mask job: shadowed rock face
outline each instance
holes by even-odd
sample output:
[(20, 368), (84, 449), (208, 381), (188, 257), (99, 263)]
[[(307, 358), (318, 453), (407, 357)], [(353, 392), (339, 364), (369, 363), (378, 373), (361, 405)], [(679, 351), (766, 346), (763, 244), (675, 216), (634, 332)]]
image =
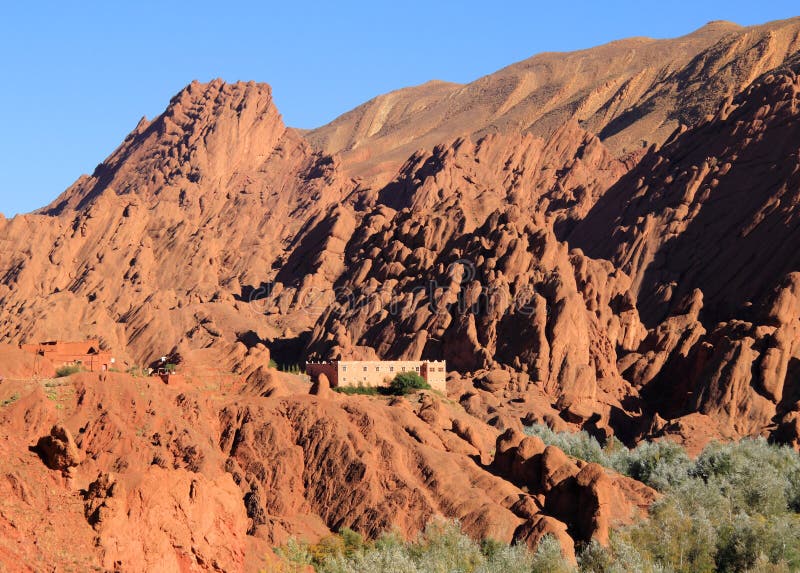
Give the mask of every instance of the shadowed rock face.
[(704, 318), (709, 321), (732, 318), (746, 303), (755, 304), (771, 291), (777, 280), (798, 267), (797, 254), (793, 248), (797, 200), (800, 123), (798, 105), (800, 59), (794, 57), (786, 66), (760, 79), (735, 99), (728, 99), (715, 115), (691, 130), (676, 134), (663, 148), (646, 156), (639, 165), (607, 192), (569, 238), (571, 244), (582, 247), (590, 255), (609, 259), (632, 277), (638, 297), (638, 305), (649, 326), (662, 320), (670, 308), (697, 287), (704, 293)]
[(727, 436), (748, 435), (780, 427), (782, 438), (796, 443), (797, 390), (795, 380), (797, 312), (794, 304), (799, 263), (796, 248), (798, 190), (800, 186), (800, 59), (796, 56), (782, 66), (759, 79), (739, 96), (726, 102), (714, 116), (695, 128), (677, 134), (660, 150), (650, 153), (639, 165), (610, 189), (569, 237), (570, 244), (583, 247), (589, 255), (607, 258), (631, 276), (641, 317), (653, 329), (636, 354), (625, 357), (626, 378), (661, 403), (661, 413), (669, 417), (698, 412), (709, 415)]
[[(0, 520), (0, 556), (37, 570), (69, 542), (84, 556), (71, 562), (75, 569), (124, 568), (140, 556), (174, 570), (258, 568), (250, 559), (295, 535), (315, 539), (347, 525), (372, 536), (392, 526), (411, 536), (435, 515), (459, 518), (470, 535), (534, 544), (545, 534), (554, 534), (569, 555), (576, 540), (607, 539), (609, 530), (652, 501), (651, 491), (519, 434), (522, 424), (545, 423), (556, 430), (584, 428), (600, 438), (671, 436), (696, 451), (709, 439), (764, 434), (800, 447), (800, 264), (796, 252), (800, 98), (797, 19), (746, 29), (718, 22), (677, 41), (633, 39), (574, 54), (544, 54), (466, 86), (434, 84), (379, 98), (307, 136), (283, 126), (266, 84), (193, 83), (175, 96), (162, 116), (140, 124), (110, 157), (45, 209), (0, 224), (0, 376), (25, 379), (54, 373), (53, 364), (41, 364), (12, 345), (27, 341), (99, 337), (126, 368), (168, 355), (185, 374), (171, 386), (117, 374), (79, 376), (52, 386), (9, 380), (0, 385), (4, 406), (0, 414), (0, 476), (13, 524)], [(268, 362), (300, 363), (307, 357), (448, 359), (448, 400), (431, 395), (391, 400), (338, 396), (324, 379), (310, 385), (277, 373)], [(70, 540), (36, 520), (56, 505), (76, 524)], [(19, 554), (18, 540), (41, 539), (30, 559)]]

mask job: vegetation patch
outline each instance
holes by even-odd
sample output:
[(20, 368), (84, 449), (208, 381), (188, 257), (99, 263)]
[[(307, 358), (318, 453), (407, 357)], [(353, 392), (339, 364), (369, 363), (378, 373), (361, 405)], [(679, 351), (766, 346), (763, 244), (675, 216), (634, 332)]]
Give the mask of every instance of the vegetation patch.
[(374, 396), (387, 392), (380, 392), (387, 389), (382, 388), (366, 386), (340, 386), (332, 389), (336, 392), (347, 395), (367, 395)]
[[(304, 368), (301, 368), (299, 364), (284, 364), (279, 366), (279, 370), (282, 372), (296, 375), (300, 375), (305, 374)], [(270, 366), (273, 367), (277, 367), (277, 363), (270, 359)], [(276, 364), (276, 366), (271, 365)]]
[(0, 402), (0, 407), (5, 407), (10, 405), (14, 403), (18, 400), (19, 400), (20, 396), (18, 393), (14, 393), (9, 397), (1, 401)]
[(63, 377), (67, 377), (82, 371), (80, 365), (66, 365), (56, 369), (56, 376), (60, 378)]
[(416, 573), (460, 572), (489, 573), (565, 573), (571, 570), (562, 558), (559, 543), (551, 537), (545, 537), (534, 554), (525, 548), (489, 541), (477, 543), (462, 533), (458, 522), (432, 521), (416, 540), (406, 542), (398, 533), (386, 533), (373, 542), (366, 541), (357, 533), (344, 528), (338, 535), (325, 538), (318, 544), (305, 544), (294, 540), (275, 551), (283, 562), (283, 571), (304, 571), (303, 567), (311, 566), (317, 571), (325, 573), (375, 573), (379, 572)]
[(142, 367), (138, 365), (134, 365), (127, 369), (126, 373), (133, 377), (148, 377), (150, 374), (150, 369)]
[(422, 389), (431, 389), (425, 379), (415, 372), (402, 372), (397, 374), (388, 386), (381, 386), (377, 387), (360, 385), (356, 386), (340, 386), (332, 389), (336, 392), (347, 395), (363, 395), (374, 396), (378, 395), (389, 396), (404, 396)]
[(789, 447), (771, 444), (762, 438), (746, 439), (736, 443), (710, 443), (697, 458), (692, 460), (681, 446), (669, 441), (645, 442), (630, 450), (614, 439), (603, 447), (586, 433), (555, 433), (545, 426), (533, 426), (526, 429), (527, 434), (539, 436), (546, 444), (560, 447), (569, 455), (598, 463), (645, 483), (665, 495), (652, 506), (649, 519), (615, 532), (610, 549), (594, 548), (593, 555), (608, 562), (608, 567), (590, 569), (594, 571), (616, 571), (620, 555), (634, 556), (638, 570), (688, 572), (800, 571), (800, 455)]

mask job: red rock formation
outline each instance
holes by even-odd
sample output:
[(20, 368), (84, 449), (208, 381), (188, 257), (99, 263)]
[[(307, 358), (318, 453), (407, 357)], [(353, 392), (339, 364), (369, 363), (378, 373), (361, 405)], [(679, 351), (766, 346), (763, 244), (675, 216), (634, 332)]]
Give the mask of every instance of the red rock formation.
[[(68, 340), (96, 336), (133, 364), (145, 365), (172, 350), (186, 355), (193, 349), (222, 345), (225, 354), (240, 335), (252, 332), (263, 340), (274, 338), (292, 325), (266, 322), (261, 317), (268, 300), (260, 294), (259, 285), (275, 278), (275, 268), (293, 245), (315, 231), (305, 223), (316, 218), (324, 228), (331, 216), (328, 208), (340, 202), (351, 183), (337, 177), (331, 160), (315, 154), (296, 132), (283, 126), (267, 86), (260, 84), (226, 84), (218, 80), (208, 84), (193, 83), (175, 97), (165, 112), (152, 122), (143, 121), (91, 177), (82, 177), (50, 206), (35, 214), (0, 222), (1, 240), (21, 247), (0, 252), (1, 335), (9, 341)], [(310, 281), (313, 266), (275, 286), (272, 292), (292, 302), (298, 287)], [(329, 266), (340, 255), (332, 238), (316, 255)], [(315, 318), (298, 312), (296, 330)]]
[(43, 461), (50, 469), (59, 470), (66, 472), (70, 469), (80, 464), (82, 456), (69, 430), (60, 425), (54, 425), (49, 434), (40, 438), (35, 447), (36, 451), (41, 456)]
[[(566, 119), (546, 139), (516, 134), (492, 135), (475, 142), (464, 138), (414, 154), (388, 184), (374, 189), (343, 176), (339, 158), (319, 155), (296, 131), (283, 127), (266, 85), (192, 84), (175, 97), (165, 113), (152, 122), (143, 121), (91, 177), (82, 178), (41, 214), (0, 222), (0, 239), (21, 247), (0, 252), (0, 334), (9, 340), (98, 336), (125, 359), (123, 365), (144, 364), (166, 353), (184, 358), (183, 367), (200, 379), (204, 370), (263, 380), (265, 392), (282, 392), (264, 377), (270, 356), (264, 343), (285, 342), (294, 361), (301, 361), (309, 329), (317, 323), (308, 347), (322, 354), (347, 354), (353, 357), (438, 355), (463, 373), (515, 370), (507, 382), (484, 379), (481, 393), (460, 394), (483, 419), (510, 428), (522, 420), (581, 425), (602, 436), (615, 432), (631, 437), (641, 409), (640, 390), (661, 402), (643, 408), (672, 418), (698, 409), (713, 412), (726, 407), (698, 397), (696, 371), (737, 362), (738, 382), (703, 373), (712, 394), (737, 386), (737, 401), (751, 402), (756, 421), (734, 431), (760, 431), (772, 408), (750, 396), (747, 367), (764, 337), (756, 333), (707, 358), (708, 345), (731, 337), (707, 317), (756, 324), (750, 316), (732, 316), (745, 300), (761, 298), (793, 267), (791, 252), (779, 249), (758, 281), (746, 279), (754, 269), (718, 256), (714, 246), (694, 252), (694, 234), (705, 228), (703, 245), (720, 245), (729, 226), (715, 196), (746, 181), (763, 192), (740, 194), (741, 228), (735, 251), (751, 262), (769, 230), (792, 211), (780, 193), (790, 193), (793, 169), (782, 141), (793, 141), (794, 65), (790, 58), (786, 67), (765, 78), (703, 125), (679, 135), (621, 179), (632, 163), (615, 160), (599, 138)], [(689, 64), (676, 62), (675, 78), (697, 78), (724, 86), (714, 92), (734, 93), (750, 76), (785, 61), (797, 22), (789, 21), (742, 32), (719, 24), (668, 46), (703, 53)], [(767, 373), (756, 394), (790, 412), (780, 377)], [(692, 325), (682, 325), (678, 303), (699, 288), (705, 304)], [(591, 256), (607, 256), (623, 271), (556, 240), (565, 236)], [(755, 168), (763, 155), (782, 168), (765, 173)], [(677, 379), (668, 400), (657, 399), (670, 374)], [(500, 409), (488, 410), (488, 393), (501, 394)], [(698, 100), (683, 110), (688, 118), (709, 103)], [(639, 103), (652, 97), (630, 87), (625, 91)], [(724, 63), (742, 60), (741, 73), (733, 73)], [(775, 348), (764, 367), (783, 362)], [(783, 348), (792, 328), (785, 326), (778, 334)], [(637, 312), (642, 311), (652, 331), (647, 335)], [(611, 112), (604, 131), (623, 117)], [(789, 182), (777, 196), (768, 189)], [(597, 51), (613, 54), (621, 45)]]
[[(469, 535), (530, 544), (551, 533), (573, 559), (575, 541), (607, 541), (610, 529), (647, 509), (654, 492), (519, 433), (523, 423), (544, 423), (556, 430), (583, 427), (601, 439), (615, 434), (630, 442), (647, 435), (680, 439), (695, 452), (709, 439), (764, 434), (800, 446), (800, 264), (795, 253), (799, 171), (797, 19), (744, 30), (719, 22), (685, 38), (664, 42), (635, 39), (576, 54), (543, 55), (462, 88), (439, 84), (414, 89), (419, 105), (404, 105), (405, 93), (383, 97), (309, 136), (318, 147), (343, 155), (325, 155), (281, 121), (267, 85), (196, 82), (180, 92), (154, 122), (143, 121), (108, 159), (39, 213), (0, 222), (0, 338), (6, 342), (97, 337), (120, 356), (120, 366), (146, 365), (164, 354), (181, 365), (181, 385), (109, 372), (41, 383), (29, 379), (52, 374), (52, 365), (0, 349), (0, 559), (36, 572), (57, 558), (73, 569), (241, 570), (261, 566), (258, 557), (293, 536), (315, 540), (346, 525), (371, 536), (393, 527), (410, 536), (434, 516), (458, 518)], [(450, 367), (447, 401), (432, 394), (393, 399), (339, 396), (320, 378), (313, 386), (275, 371), (269, 361), (302, 362), (307, 353), (355, 358), (446, 358)], [(666, 143), (616, 159), (615, 154), (644, 140)]]
[(653, 329), (637, 351), (622, 358), (619, 366), (626, 378), (639, 387), (662, 417), (674, 418), (699, 412), (716, 421), (708, 430), (710, 435), (739, 436), (772, 432), (777, 423), (783, 440), (796, 441), (792, 423), (798, 395), (793, 374), (798, 313), (795, 304), (797, 257), (793, 248), (800, 167), (798, 105), (800, 60), (794, 57), (786, 65), (762, 77), (738, 97), (725, 103), (716, 115), (697, 127), (676, 135), (664, 148), (645, 157), (640, 165), (608, 191), (570, 237), (570, 243), (584, 246), (590, 255), (608, 257), (631, 276), (639, 310)]
[[(371, 537), (392, 528), (412, 536), (434, 517), (458, 518), (468, 534), (511, 542), (516, 539), (533, 545), (546, 533), (557, 534), (567, 555), (574, 555), (569, 532), (603, 532), (610, 515), (603, 500), (615, 494), (626, 509), (652, 501), (635, 490), (616, 488), (612, 478), (602, 478), (603, 486), (577, 484), (599, 508), (585, 518), (560, 507), (552, 498), (567, 474), (542, 469), (543, 478), (524, 483), (527, 492), (506, 479), (507, 469), (500, 468), (504, 442), (499, 440), (495, 464), (487, 466), (496, 431), (434, 395), (386, 399), (291, 393), (263, 398), (250, 386), (237, 393), (173, 388), (156, 381), (119, 374), (81, 374), (62, 381), (49, 398), (35, 382), (17, 383), (19, 393), (30, 392), (0, 412), (0, 431), (5, 437), (0, 469), (36, 490), (45, 482), (52, 483), (50, 496), (62, 496), (65, 514), (54, 516), (42, 510), (38, 518), (74, 521), (87, 538), (86, 559), (105, 568), (183, 570), (241, 570), (251, 551), (285, 543), (292, 535), (313, 541), (346, 525)], [(44, 501), (12, 484), (1, 506), (14, 522)], [(27, 447), (38, 440), (39, 427), (60, 423), (36, 448), (52, 469), (69, 470), (69, 480), (52, 471)], [(46, 545), (21, 561), (34, 567), (39, 555), (52, 558), (55, 548)], [(535, 448), (519, 448), (515, 456), (535, 456)]]
[[(453, 369), (470, 372), (494, 368), (498, 373), (477, 381), (486, 390), (530, 397), (543, 390), (571, 422), (608, 426), (612, 409), (624, 413), (620, 400), (636, 394), (616, 371), (616, 351), (634, 349), (645, 333), (628, 291), (629, 279), (604, 262), (590, 260), (556, 240), (548, 224), (567, 226), (581, 215), (623, 170), (596, 139), (570, 124), (546, 142), (532, 138), (491, 137), (474, 144), (462, 140), (409, 160), (398, 178), (379, 192), (379, 202), (347, 246), (346, 272), (340, 280), (341, 303), (327, 308), (313, 332), (310, 349), (324, 356), (371, 354), (395, 358), (444, 357)], [(501, 368), (519, 370), (522, 375), (511, 388), (509, 373), (500, 382)]]
[(656, 498), (655, 492), (628, 478), (614, 474), (595, 464), (570, 459), (558, 448), (547, 446), (537, 437), (525, 436), (514, 430), (508, 430), (497, 439), (496, 453), (492, 466), (495, 471), (541, 497), (545, 512), (566, 523), (573, 539), (583, 541), (594, 539), (607, 546), (610, 526), (629, 522), (633, 519)]

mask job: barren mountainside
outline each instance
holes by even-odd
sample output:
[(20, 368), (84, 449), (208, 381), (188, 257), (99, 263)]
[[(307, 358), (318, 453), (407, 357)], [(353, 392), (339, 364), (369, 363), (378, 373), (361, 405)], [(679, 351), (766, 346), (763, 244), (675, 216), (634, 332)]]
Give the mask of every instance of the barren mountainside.
[[(717, 21), (679, 39), (632, 38), (577, 52), (540, 54), (465, 85), (435, 82), (382, 95), (309, 133), (285, 127), (266, 83), (193, 82), (174, 97), (159, 117), (140, 122), (112, 155), (38, 212), (0, 220), (0, 470), (0, 559), (37, 572), (69, 543), (73, 569), (256, 570), (292, 537), (319, 539), (346, 526), (371, 537), (393, 528), (410, 537), (434, 517), (458, 518), (469, 536), (536, 545), (545, 534), (554, 535), (568, 560), (592, 537), (607, 545), (609, 530), (642, 517), (658, 494), (645, 485), (521, 434), (524, 425), (543, 424), (554, 430), (584, 430), (601, 440), (675, 439), (696, 454), (709, 440), (762, 436), (800, 448), (800, 261), (796, 252), (800, 182), (800, 18), (746, 28)], [(429, 391), (403, 398), (347, 396), (333, 392), (325, 376), (309, 381), (274, 368), (325, 358), (446, 359), (449, 371), (446, 397)], [(120, 372), (41, 380), (54, 370), (16, 347), (20, 343), (92, 338), (116, 355)], [(178, 364), (184, 380), (172, 385), (134, 375), (163, 356)]]
[(308, 134), (308, 138), (327, 153), (341, 153), (349, 172), (379, 178), (385, 167), (402, 161), (416, 149), (430, 147), (450, 137), (501, 132), (528, 132), (545, 138), (568, 120), (579, 121), (582, 127), (598, 135), (617, 156), (665, 140), (678, 125), (690, 125), (715, 112), (723, 100), (738, 93), (761, 74), (777, 66), (800, 48), (800, 20), (794, 19), (746, 28), (727, 22), (713, 22), (684, 37), (665, 40), (632, 38), (572, 53), (542, 53), (465, 85), (434, 82), (381, 95)]

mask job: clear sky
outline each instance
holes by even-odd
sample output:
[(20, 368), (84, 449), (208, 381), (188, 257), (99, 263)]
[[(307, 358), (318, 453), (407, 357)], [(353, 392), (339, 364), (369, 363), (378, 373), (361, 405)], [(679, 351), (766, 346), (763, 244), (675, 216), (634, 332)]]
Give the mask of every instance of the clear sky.
[(277, 105), (288, 125), (306, 128), (319, 126), (378, 94), (431, 79), (467, 82), (539, 52), (579, 49), (630, 36), (671, 37), (684, 35), (715, 18), (747, 25), (800, 15), (798, 0), (740, 1), (671, 1), (651, 2), (611, 0), (500, 1), (398, 1), (256, 2), (158, 1), (48, 2), (5, 0), (0, 5), (0, 108), (3, 112), (0, 145), (0, 211), (8, 216), (45, 206), (82, 173), (90, 173), (124, 138), (143, 115), (152, 118), (163, 110), (171, 96), (193, 79), (255, 80), (271, 83)]

